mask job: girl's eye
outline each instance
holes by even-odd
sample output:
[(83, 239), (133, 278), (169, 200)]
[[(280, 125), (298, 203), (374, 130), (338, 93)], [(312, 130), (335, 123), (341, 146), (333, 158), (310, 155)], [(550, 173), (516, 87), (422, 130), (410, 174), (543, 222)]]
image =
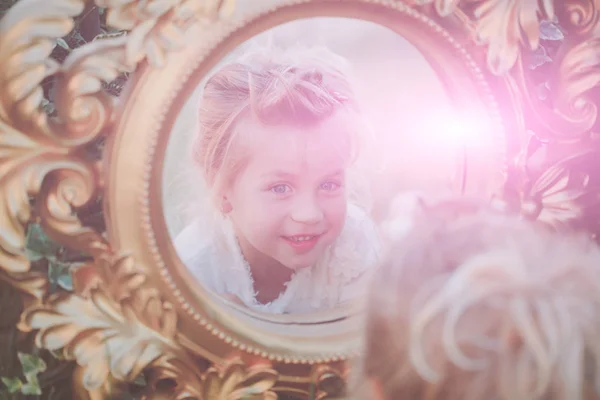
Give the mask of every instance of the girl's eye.
[(273, 193), (280, 194), (285, 194), (292, 190), (291, 189), (288, 185), (283, 184), (279, 184), (279, 185), (274, 186), (270, 189)]
[(320, 186), (322, 190), (329, 191), (334, 191), (341, 187), (341, 185), (335, 182), (325, 182), (320, 185)]

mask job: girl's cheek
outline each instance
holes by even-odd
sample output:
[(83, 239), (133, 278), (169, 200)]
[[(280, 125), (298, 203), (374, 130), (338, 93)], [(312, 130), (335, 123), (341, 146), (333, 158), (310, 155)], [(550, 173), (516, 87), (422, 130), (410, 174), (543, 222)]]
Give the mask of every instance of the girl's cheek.
[(265, 196), (261, 202), (261, 207), (264, 213), (268, 215), (273, 217), (288, 213), (291, 209), (293, 205), (293, 201), (279, 199), (274, 196)]
[(277, 195), (272, 194), (269, 196), (265, 196), (263, 199), (263, 204), (267, 207), (271, 209), (283, 209), (290, 206), (293, 202), (288, 198), (282, 198), (281, 196), (277, 196)]
[(324, 210), (326, 210), (327, 214), (338, 219), (345, 219), (347, 208), (347, 202), (345, 196), (339, 196), (337, 197), (332, 197), (321, 203)]

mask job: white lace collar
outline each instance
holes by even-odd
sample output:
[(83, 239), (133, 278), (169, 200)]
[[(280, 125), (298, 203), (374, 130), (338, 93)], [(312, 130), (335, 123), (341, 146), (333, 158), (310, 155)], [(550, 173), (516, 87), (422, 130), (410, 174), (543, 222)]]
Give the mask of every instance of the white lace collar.
[(176, 239), (175, 246), (183, 262), (204, 286), (216, 293), (224, 295), (235, 295), (248, 307), (258, 311), (273, 313), (296, 313), (334, 307), (340, 303), (362, 295), (365, 289), (372, 270), (379, 260), (380, 245), (377, 230), (367, 214), (356, 206), (349, 205), (347, 218), (343, 231), (334, 243), (313, 267), (301, 270), (294, 274), (279, 297), (270, 303), (262, 304), (257, 301), (250, 269), (243, 257), (232, 229), (227, 219), (219, 221), (220, 229), (207, 229), (207, 225), (198, 220), (189, 225)]

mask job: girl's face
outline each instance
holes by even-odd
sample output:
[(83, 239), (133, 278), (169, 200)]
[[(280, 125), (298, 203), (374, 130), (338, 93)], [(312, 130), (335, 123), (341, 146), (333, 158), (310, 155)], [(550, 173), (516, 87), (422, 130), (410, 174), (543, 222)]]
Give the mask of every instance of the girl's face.
[(282, 125), (276, 126), (265, 126), (251, 120), (244, 120), (239, 128), (245, 130), (244, 135), (252, 141), (244, 169), (238, 174), (225, 194), (225, 206), (229, 211), (245, 256), (249, 262), (270, 263), (274, 261), (293, 270), (312, 266), (338, 236), (343, 228), (346, 216), (345, 171), (348, 160), (348, 120), (342, 113), (338, 112), (314, 127), (306, 128)]

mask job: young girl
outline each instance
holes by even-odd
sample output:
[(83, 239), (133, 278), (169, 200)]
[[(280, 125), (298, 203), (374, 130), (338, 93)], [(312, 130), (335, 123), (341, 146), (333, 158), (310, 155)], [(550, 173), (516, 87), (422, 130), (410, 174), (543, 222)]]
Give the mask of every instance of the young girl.
[(378, 241), (376, 229), (366, 212), (350, 199), (347, 176), (356, 156), (363, 125), (343, 60), (323, 48), (279, 50), (255, 48), (241, 59), (222, 67), (207, 81), (202, 94), (199, 117), (200, 129), (194, 145), (194, 159), (200, 171), (196, 183), (211, 195), (202, 212), (176, 239), (176, 248), (183, 261), (206, 288), (253, 309), (276, 313), (298, 313), (332, 307), (360, 295), (378, 258)]
[(590, 400), (600, 398), (600, 347), (597, 340), (600, 327), (600, 250), (591, 240), (551, 232), (514, 217), (504, 216), (465, 201), (445, 201), (433, 205), (421, 204), (420, 216), (415, 217), (413, 228), (408, 235), (400, 235), (374, 278), (367, 311), (365, 353), (358, 372), (357, 382), (369, 384), (357, 387), (356, 399), (473, 400)]

